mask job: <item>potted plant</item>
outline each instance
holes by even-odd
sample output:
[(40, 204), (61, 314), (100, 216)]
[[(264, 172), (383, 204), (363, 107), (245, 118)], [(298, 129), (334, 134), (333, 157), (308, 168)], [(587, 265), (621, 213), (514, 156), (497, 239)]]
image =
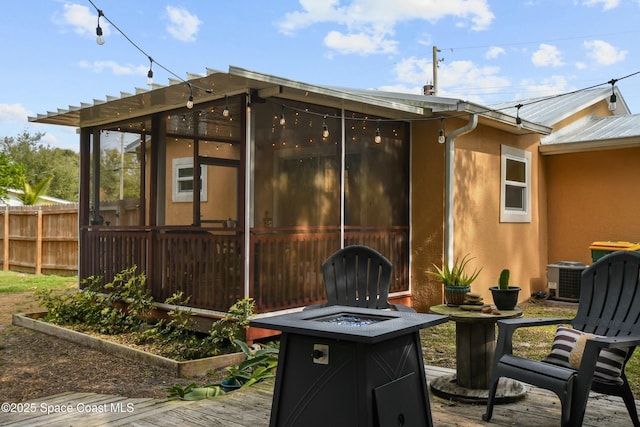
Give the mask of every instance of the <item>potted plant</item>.
[(498, 285), (490, 287), (495, 305), (498, 310), (513, 310), (517, 304), (518, 300), (519, 292), (521, 288), (516, 286), (510, 286), (509, 283), (510, 271), (507, 269), (503, 269), (500, 274)]
[(469, 292), (471, 283), (477, 278), (482, 268), (477, 268), (471, 273), (467, 273), (465, 270), (471, 259), (467, 253), (462, 259), (456, 258), (454, 264), (450, 268), (447, 263), (440, 267), (434, 264), (435, 271), (429, 271), (428, 273), (438, 278), (444, 286), (445, 302), (450, 306), (457, 306), (463, 304), (467, 292)]

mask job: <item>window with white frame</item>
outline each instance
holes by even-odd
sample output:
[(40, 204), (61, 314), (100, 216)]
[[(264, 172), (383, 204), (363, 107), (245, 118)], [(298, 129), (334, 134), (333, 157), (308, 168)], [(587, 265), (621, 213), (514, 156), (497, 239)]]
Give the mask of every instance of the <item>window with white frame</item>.
[[(176, 158), (172, 160), (172, 175), (173, 179), (172, 192), (172, 202), (193, 202), (194, 176), (193, 158), (187, 157), (185, 158)], [(200, 179), (201, 201), (206, 201), (207, 195), (207, 179), (206, 174), (207, 170), (205, 166), (201, 165)]]
[(501, 195), (500, 222), (531, 222), (531, 153), (527, 151), (503, 145), (501, 147)]

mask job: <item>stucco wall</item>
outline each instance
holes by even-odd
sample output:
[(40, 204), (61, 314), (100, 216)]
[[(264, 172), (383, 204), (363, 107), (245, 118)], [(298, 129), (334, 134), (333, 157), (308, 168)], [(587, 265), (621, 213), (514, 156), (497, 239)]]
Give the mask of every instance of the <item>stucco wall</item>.
[[(483, 267), (479, 277), (472, 285), (472, 291), (482, 294), (486, 302), (493, 302), (488, 287), (496, 285), (501, 269), (510, 269), (511, 284), (522, 287), (519, 298), (522, 302), (546, 283), (546, 211), (544, 182), (541, 178), (536, 135), (517, 136), (480, 125), (474, 132), (461, 137), (456, 141), (455, 166), (455, 220), (454, 251), (457, 258), (468, 254), (475, 258), (468, 267)], [(500, 174), (501, 144), (532, 152), (531, 219), (531, 223), (500, 223)]]
[[(472, 291), (480, 293), (488, 303), (493, 301), (488, 287), (496, 285), (500, 270), (510, 268), (512, 284), (521, 286), (520, 301), (528, 299), (532, 292), (542, 289), (546, 281), (546, 217), (545, 186), (537, 151), (538, 136), (533, 134), (517, 136), (479, 124), (471, 133), (458, 137), (455, 143), (454, 255), (459, 258), (469, 253), (472, 258), (469, 268), (482, 267), (480, 275), (472, 285)], [(443, 257), (444, 147), (436, 142), (440, 121), (413, 123), (412, 168), (412, 282), (413, 304), (421, 311), (431, 305), (442, 303), (442, 286), (427, 274), (433, 263), (440, 264)], [(531, 189), (532, 223), (500, 223), (500, 144), (532, 151), (532, 185)], [(464, 125), (465, 121), (447, 120), (447, 133)]]
[(411, 201), (411, 270), (412, 304), (416, 310), (426, 312), (431, 305), (441, 304), (443, 298), (442, 293), (442, 286), (425, 272), (432, 269), (432, 263), (441, 263), (443, 248), (444, 184), (444, 145), (437, 143), (439, 125), (439, 121), (425, 121), (412, 124), (411, 169), (411, 180), (412, 184)]
[(589, 246), (596, 241), (623, 241), (640, 242), (640, 190), (638, 173), (640, 162), (640, 148), (623, 149), (543, 156), (548, 183), (549, 247), (549, 261), (575, 261), (591, 264), (591, 253)]

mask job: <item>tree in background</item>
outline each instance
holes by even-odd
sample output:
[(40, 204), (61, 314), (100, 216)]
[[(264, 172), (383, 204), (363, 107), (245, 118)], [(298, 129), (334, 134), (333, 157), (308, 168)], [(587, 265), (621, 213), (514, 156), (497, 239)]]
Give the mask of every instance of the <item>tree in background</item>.
[(111, 200), (134, 199), (139, 197), (139, 182), (140, 166), (135, 152), (131, 153), (121, 153), (119, 149), (110, 148), (101, 150), (101, 154), (100, 163), (101, 167), (100, 176), (100, 182), (101, 200)]
[(0, 152), (15, 164), (23, 166), (24, 178), (17, 183), (13, 181), (10, 186), (0, 182), (0, 187), (22, 188), (23, 182), (30, 183), (39, 183), (46, 179), (51, 177), (47, 195), (58, 198), (78, 202), (79, 186), (79, 154), (71, 150), (51, 147), (40, 142), (44, 134), (39, 132), (33, 135), (25, 131), (16, 137), (5, 137), (0, 143)]
[(0, 152), (0, 198), (5, 198), (7, 195), (7, 188), (19, 188), (25, 180), (24, 170), (24, 166), (15, 162), (4, 152)]

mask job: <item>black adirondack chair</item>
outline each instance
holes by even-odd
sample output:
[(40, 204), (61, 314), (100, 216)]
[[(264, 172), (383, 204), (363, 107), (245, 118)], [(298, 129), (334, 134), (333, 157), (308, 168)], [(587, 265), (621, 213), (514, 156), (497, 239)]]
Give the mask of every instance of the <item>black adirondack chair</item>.
[[(554, 392), (560, 399), (562, 407), (561, 426), (581, 426), (590, 390), (601, 393), (622, 397), (634, 425), (640, 426), (634, 397), (623, 370), (634, 349), (640, 342), (640, 253), (628, 251), (618, 251), (601, 258), (582, 272), (579, 304), (576, 316), (572, 319), (527, 318), (511, 319), (498, 321), (499, 331), (486, 412), (482, 418), (486, 421), (491, 420), (498, 382), (501, 377), (512, 378)], [(576, 330), (595, 335), (586, 341), (581, 361), (572, 361), (577, 368), (558, 366), (557, 361), (551, 364), (548, 357), (539, 362), (512, 355), (512, 336), (517, 328), (543, 325), (564, 324), (572, 325), (572, 334)], [(601, 355), (618, 352), (620, 375), (613, 379), (599, 374), (607, 364), (602, 361), (609, 357)]]
[(310, 309), (335, 305), (341, 305), (366, 308), (385, 309), (414, 312), (412, 308), (402, 305), (389, 303), (388, 298), (391, 277), (392, 265), (390, 261), (378, 252), (370, 247), (359, 245), (352, 245), (339, 250), (334, 253), (322, 263), (322, 267), (327, 295), (327, 303), (306, 306), (305, 309)]

